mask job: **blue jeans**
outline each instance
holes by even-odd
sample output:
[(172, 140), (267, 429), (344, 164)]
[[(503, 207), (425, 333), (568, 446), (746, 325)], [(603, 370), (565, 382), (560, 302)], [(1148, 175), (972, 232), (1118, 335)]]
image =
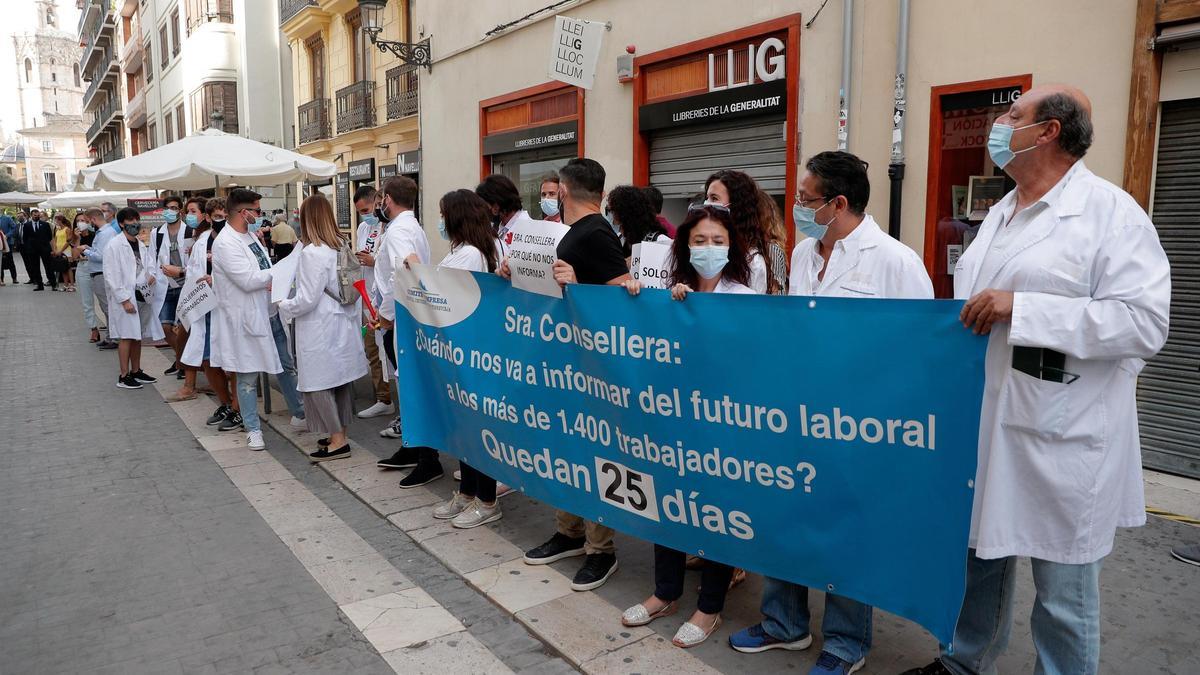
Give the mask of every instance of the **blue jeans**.
[(97, 317), (95, 313), (94, 304), (95, 299), (93, 295), (92, 280), (86, 261), (80, 263), (76, 269), (76, 279), (77, 291), (81, 302), (86, 325), (90, 330), (98, 327)]
[[(1091, 675), (1098, 672), (1100, 644), (1100, 614), (1099, 577), (1102, 561), (1085, 564), (1067, 564), (1031, 559), (1036, 594), (1030, 624), (1037, 655), (1035, 670), (1036, 675)], [(1006, 647), (1010, 636), (1017, 561), (1015, 557), (986, 560), (977, 558), (973, 549), (968, 559), (966, 595), (955, 632), (952, 655), (943, 645), (941, 659), (951, 671), (960, 675), (996, 672), (995, 661)]]
[[(287, 337), (280, 319), (276, 316), (271, 318), (272, 331), (282, 370), (276, 377), (290, 412), (295, 417), (303, 419), (305, 415), (302, 400), (298, 392), (295, 362), (288, 345)], [(248, 432), (262, 430), (257, 408), (257, 395), (258, 373), (237, 373), (237, 394), (244, 426)]]
[(166, 293), (163, 305), (158, 316), (160, 323), (173, 325), (178, 323), (176, 315), (178, 302), (180, 298), (182, 288), (169, 288)]
[[(822, 629), (824, 639), (823, 650), (830, 653), (847, 662), (853, 663), (865, 658), (871, 647), (873, 624), (872, 607), (845, 597), (827, 593), (825, 597), (825, 608)], [(762, 625), (766, 633), (775, 638), (788, 642), (799, 640), (810, 633), (810, 616), (807, 587), (767, 577), (764, 581), (761, 609), (763, 616)]]

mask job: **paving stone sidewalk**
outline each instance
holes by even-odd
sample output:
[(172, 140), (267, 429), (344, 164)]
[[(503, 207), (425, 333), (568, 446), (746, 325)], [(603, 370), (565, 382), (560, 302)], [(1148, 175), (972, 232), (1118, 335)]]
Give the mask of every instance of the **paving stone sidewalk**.
[(3, 539), (0, 562), (0, 673), (216, 673), (220, 672), (377, 673), (393, 672), (229, 480), (151, 387), (137, 392), (115, 389), (115, 352), (100, 352), (88, 344), (77, 293), (32, 292), (27, 285), (0, 287), (0, 507)]

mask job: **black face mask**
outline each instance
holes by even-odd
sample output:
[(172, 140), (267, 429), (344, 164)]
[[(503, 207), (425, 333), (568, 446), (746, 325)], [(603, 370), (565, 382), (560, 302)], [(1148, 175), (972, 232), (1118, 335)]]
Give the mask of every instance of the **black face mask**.
[(497, 214), (492, 216), (491, 222), (492, 222), (494, 228), (499, 229), (502, 224), (503, 220), (501, 215)]
[(212, 227), (213, 231), (219, 233), (226, 223), (226, 220), (212, 220)]
[(376, 207), (374, 213), (374, 214), (380, 221), (385, 223), (390, 221), (382, 207)]

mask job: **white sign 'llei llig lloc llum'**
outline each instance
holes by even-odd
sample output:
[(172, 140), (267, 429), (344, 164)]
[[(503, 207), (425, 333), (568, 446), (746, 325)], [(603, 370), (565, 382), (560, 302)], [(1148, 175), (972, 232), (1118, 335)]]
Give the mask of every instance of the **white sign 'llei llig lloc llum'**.
[(603, 35), (607, 25), (603, 22), (573, 19), (565, 16), (556, 16), (548, 73), (550, 78), (589, 90), (593, 86)]

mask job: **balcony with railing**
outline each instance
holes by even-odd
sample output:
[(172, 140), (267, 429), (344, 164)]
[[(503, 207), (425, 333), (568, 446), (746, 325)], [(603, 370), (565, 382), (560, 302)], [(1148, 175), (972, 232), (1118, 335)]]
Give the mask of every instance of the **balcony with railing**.
[(82, 102), (85, 110), (88, 110), (97, 92), (103, 87), (106, 82), (111, 83), (115, 82), (109, 76), (116, 72), (116, 58), (111, 45), (103, 52), (96, 68), (92, 75), (92, 79), (83, 96)]
[(279, 7), (280, 25), (284, 24), (300, 12), (307, 7), (315, 7), (318, 5), (317, 0), (279, 0)]
[(123, 148), (120, 144), (97, 156), (97, 163), (105, 163), (123, 158), (124, 156)]
[(341, 134), (360, 129), (369, 128), (375, 125), (374, 93), (375, 87), (375, 82), (370, 80), (364, 80), (350, 85), (341, 89), (336, 92), (337, 126), (337, 133)]
[(109, 3), (105, 3), (99, 12), (93, 24), (87, 27), (86, 34), (81, 34), (80, 41), (83, 48), (80, 60), (81, 71), (88, 71), (93, 58), (97, 55), (97, 48), (102, 48), (113, 43), (113, 37), (115, 33), (114, 13)]
[(386, 73), (386, 98), (387, 119), (391, 120), (411, 116), (417, 114), (419, 107), (419, 98), (417, 66), (409, 65), (401, 65), (390, 69)]
[(86, 140), (89, 145), (95, 145), (96, 139), (102, 131), (117, 119), (117, 117), (123, 115), (123, 108), (119, 96), (114, 95), (105, 102), (94, 115), (93, 120), (87, 131)]
[(331, 134), (331, 129), (329, 113), (329, 99), (321, 98), (302, 104), (298, 109), (298, 144), (302, 145), (329, 138)]

